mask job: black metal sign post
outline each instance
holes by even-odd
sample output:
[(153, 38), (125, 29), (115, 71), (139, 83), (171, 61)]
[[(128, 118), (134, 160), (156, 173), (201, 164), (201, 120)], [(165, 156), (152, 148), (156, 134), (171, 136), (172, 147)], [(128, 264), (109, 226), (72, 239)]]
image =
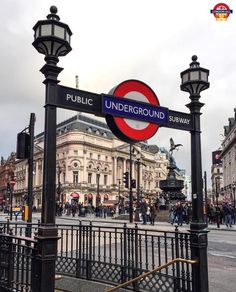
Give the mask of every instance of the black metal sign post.
[[(53, 292), (55, 287), (54, 279), (55, 277), (55, 262), (57, 254), (57, 228), (55, 224), (55, 198), (56, 190), (55, 186), (56, 174), (56, 113), (57, 107), (72, 110), (94, 114), (100, 116), (108, 116), (103, 102), (107, 95), (94, 93), (58, 85), (57, 77), (63, 69), (57, 66), (59, 60), (58, 56), (64, 56), (71, 50), (70, 43), (71, 32), (67, 24), (61, 23), (55, 6), (52, 6), (46, 20), (38, 21), (34, 27), (35, 35), (35, 39), (33, 43), (38, 52), (44, 54), (46, 63), (40, 71), (46, 76), (44, 82), (46, 89), (44, 147), (44, 160), (41, 226), (39, 226), (37, 239), (38, 241), (38, 246), (34, 276), (32, 280), (33, 292)], [(193, 269), (193, 292), (208, 292), (207, 253), (207, 233), (203, 215), (202, 175), (201, 162), (200, 117), (200, 108), (204, 105), (199, 100), (201, 91), (209, 87), (208, 78), (209, 71), (200, 67), (194, 55), (190, 68), (181, 73), (182, 81), (181, 89), (189, 92), (191, 101), (187, 106), (190, 110), (190, 114), (170, 110), (158, 106), (151, 102), (147, 104), (140, 102), (135, 102), (128, 99), (111, 96), (115, 105), (117, 115), (126, 118), (140, 120), (144, 120), (150, 123), (159, 124), (163, 127), (168, 127), (191, 132), (191, 151), (193, 220), (190, 227), (192, 236), (191, 239), (191, 247), (192, 257), (198, 261), (197, 265)], [(130, 163), (130, 184), (132, 177), (132, 166)], [(132, 186), (130, 189), (130, 202), (132, 202)], [(124, 133), (113, 133), (118, 137)], [(154, 95), (148, 88), (148, 95)], [(119, 107), (124, 109), (124, 111), (119, 111)], [(140, 86), (143, 86), (142, 82), (138, 82)], [(45, 26), (46, 24), (47, 30), (45, 35)], [(109, 116), (113, 115), (110, 111)], [(142, 118), (139, 116), (142, 112)], [(132, 111), (128, 111), (131, 107)], [(152, 115), (148, 115), (149, 111)]]
[(56, 177), (56, 108), (53, 104), (57, 95), (56, 86), (59, 81), (57, 78), (59, 74), (63, 69), (57, 66), (60, 56), (64, 56), (71, 51), (70, 40), (72, 33), (68, 25), (61, 22), (57, 12), (57, 8), (52, 6), (46, 20), (38, 21), (33, 28), (35, 33), (33, 45), (38, 52), (45, 55), (45, 64), (40, 71), (44, 74), (45, 78), (44, 83), (46, 88), (45, 115), (44, 146), (43, 179), (42, 202), (41, 224), (38, 229), (38, 234), (35, 238), (37, 239), (37, 252), (34, 267), (34, 272), (32, 275), (32, 291), (37, 292), (55, 292), (55, 264), (57, 256), (57, 243), (58, 237), (57, 226), (55, 225), (56, 185), (55, 181)]
[(191, 166), (192, 188), (192, 220), (190, 225), (191, 239), (191, 253), (192, 259), (197, 261), (197, 265), (193, 265), (193, 292), (208, 292), (209, 290), (208, 274), (207, 251), (207, 245), (208, 241), (207, 234), (208, 232), (206, 223), (204, 219), (203, 191), (202, 168), (201, 145), (201, 132), (200, 121), (201, 109), (204, 104), (200, 102), (200, 92), (210, 87), (209, 86), (208, 78), (209, 74), (209, 70), (200, 67), (200, 65), (197, 61), (197, 56), (192, 56), (192, 62), (189, 68), (181, 73), (182, 84), (180, 89), (189, 93), (190, 103), (186, 105), (188, 107), (193, 118), (193, 129), (191, 132)]
[(27, 223), (26, 236), (31, 237), (31, 227), (32, 219), (33, 191), (33, 165), (34, 145), (34, 130), (35, 118), (35, 114), (33, 113), (32, 112), (30, 116), (29, 131), (30, 141), (29, 145), (29, 149), (28, 168), (28, 194), (27, 198), (28, 214)]
[(169, 122), (167, 125), (163, 125), (163, 127), (167, 127), (176, 129), (188, 131), (192, 131), (193, 129), (193, 119), (191, 114), (169, 110)]
[(54, 105), (61, 108), (83, 112), (85, 112), (97, 115), (101, 115), (101, 95), (96, 93), (89, 92), (81, 90), (63, 86), (58, 85), (57, 88), (57, 93), (55, 97), (55, 101)]
[[(108, 114), (104, 111), (103, 104), (103, 98), (111, 98), (115, 101), (120, 101), (121, 99), (120, 97), (111, 96), (106, 94), (100, 94), (77, 89), (59, 85), (56, 85), (56, 93), (54, 101), (50, 101), (50, 104), (60, 108), (77, 111), (89, 113), (98, 116), (104, 117)], [(159, 126), (165, 127), (188, 131), (193, 131), (193, 119), (191, 114), (189, 114), (172, 110), (158, 106), (152, 106), (152, 108), (163, 109), (167, 110), (168, 114), (168, 122), (164, 122)], [(143, 102), (135, 102), (132, 100), (126, 98), (122, 98), (122, 103), (123, 102), (128, 104), (132, 101), (132, 104), (141, 106), (144, 105), (150, 105)], [(123, 117), (131, 118), (129, 113), (122, 112)], [(159, 120), (155, 122), (159, 124)]]

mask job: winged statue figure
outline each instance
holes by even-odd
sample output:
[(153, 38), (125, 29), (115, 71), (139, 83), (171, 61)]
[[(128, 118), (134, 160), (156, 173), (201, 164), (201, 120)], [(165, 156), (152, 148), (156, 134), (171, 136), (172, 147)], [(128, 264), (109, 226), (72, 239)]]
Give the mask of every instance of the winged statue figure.
[(177, 151), (179, 146), (184, 146), (181, 144), (175, 144), (172, 137), (171, 139), (170, 137), (170, 150), (169, 150), (171, 157), (174, 149), (175, 150), (176, 149)]

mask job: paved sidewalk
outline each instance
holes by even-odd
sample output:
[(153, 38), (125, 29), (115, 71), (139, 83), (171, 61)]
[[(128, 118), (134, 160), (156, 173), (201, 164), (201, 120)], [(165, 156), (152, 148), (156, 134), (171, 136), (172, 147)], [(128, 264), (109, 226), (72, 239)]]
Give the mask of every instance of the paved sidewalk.
[[(92, 222), (93, 224), (97, 223), (110, 224), (112, 225), (117, 224), (122, 226), (126, 223), (128, 228), (129, 227), (133, 227), (137, 224), (139, 228), (149, 229), (152, 230), (171, 231), (175, 231), (177, 225), (176, 224), (172, 225), (170, 223), (166, 222), (160, 222), (156, 221), (154, 226), (149, 224), (143, 225), (142, 222), (137, 222), (131, 223), (130, 224), (128, 220), (120, 220), (115, 218), (107, 217), (108, 218), (97, 217), (93, 215), (92, 216), (88, 215), (87, 217), (81, 217), (76, 214), (76, 216), (72, 218), (72, 215), (67, 215), (63, 214), (62, 216), (58, 217), (56, 217), (57, 223), (60, 223), (60, 220), (67, 220), (69, 224), (69, 222), (80, 222), (78, 221), (87, 222)], [(221, 223), (220, 228), (217, 228), (216, 224), (209, 224), (208, 226), (208, 230), (214, 230), (223, 231), (236, 232), (236, 223), (232, 228), (228, 228), (222, 224)], [(1, 212), (0, 213), (0, 221), (6, 221), (10, 218), (8, 214)], [(185, 231), (183, 232), (190, 230), (190, 225), (183, 224), (183, 226), (178, 226), (178, 230), (181, 231)], [(41, 217), (41, 213), (33, 213), (33, 222), (37, 222)], [(22, 222), (21, 217), (19, 214), (17, 222)], [(13, 215), (13, 222), (15, 222), (15, 218)]]
[[(77, 215), (74, 217), (66, 215), (62, 215), (61, 217), (56, 217), (58, 221), (59, 220), (61, 219), (71, 221), (75, 221), (79, 222), (80, 221), (89, 222), (91, 221), (94, 225), (94, 223), (117, 224), (123, 225), (126, 223), (128, 227), (133, 227), (137, 224), (139, 228), (150, 229), (154, 229), (171, 231), (175, 231), (176, 227), (178, 227), (179, 232), (180, 231), (186, 231), (190, 230), (190, 225), (184, 224), (182, 225), (184, 226), (178, 226), (175, 224), (173, 225), (167, 222), (160, 222), (156, 221), (154, 226), (148, 223), (144, 225), (140, 222), (129, 223), (129, 221), (125, 220), (119, 220), (115, 218), (105, 218), (92, 216), (84, 217), (80, 217)], [(231, 228), (227, 228), (224, 224), (220, 225), (220, 228), (217, 228), (217, 226), (213, 224), (209, 224), (208, 227), (208, 231), (212, 230), (227, 231), (236, 231), (236, 225), (232, 225), (234, 226)]]
[[(64, 276), (61, 277), (61, 278), (55, 281), (55, 292), (87, 292), (103, 292), (110, 288), (115, 287), (113, 286), (93, 281), (83, 280), (84, 279), (75, 278)], [(118, 292), (122, 292), (129, 291), (131, 290), (122, 289), (119, 289)]]

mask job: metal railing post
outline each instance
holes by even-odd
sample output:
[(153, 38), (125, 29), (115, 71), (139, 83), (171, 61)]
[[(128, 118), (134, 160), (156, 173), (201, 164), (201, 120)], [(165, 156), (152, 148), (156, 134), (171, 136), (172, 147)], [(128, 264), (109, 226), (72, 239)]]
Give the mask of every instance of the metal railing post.
[(123, 231), (124, 236), (123, 249), (124, 252), (123, 253), (124, 260), (123, 261), (122, 274), (121, 279), (122, 277), (122, 281), (126, 281), (127, 277), (127, 225), (128, 224), (124, 223), (124, 228), (123, 226), (124, 233)]

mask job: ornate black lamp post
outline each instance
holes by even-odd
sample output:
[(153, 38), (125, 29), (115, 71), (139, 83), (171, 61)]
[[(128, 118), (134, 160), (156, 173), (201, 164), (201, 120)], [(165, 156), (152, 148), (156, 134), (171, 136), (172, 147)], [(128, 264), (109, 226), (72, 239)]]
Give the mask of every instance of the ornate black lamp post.
[(30, 116), (29, 131), (29, 141), (30, 139), (29, 148), (28, 167), (28, 194), (27, 199), (28, 213), (27, 224), (28, 222), (26, 232), (26, 236), (31, 237), (31, 227), (32, 219), (33, 199), (33, 175), (34, 163), (33, 159), (34, 153), (34, 132), (35, 118), (35, 114), (33, 113), (32, 112)]
[(37, 240), (38, 238), (38, 251), (35, 275), (35, 280), (33, 283), (33, 291), (38, 292), (54, 292), (55, 264), (57, 253), (57, 239), (58, 241), (57, 228), (55, 225), (55, 193), (56, 185), (55, 181), (56, 177), (56, 108), (54, 104), (56, 93), (56, 86), (58, 82), (57, 78), (59, 74), (63, 69), (57, 66), (60, 56), (65, 56), (71, 51), (70, 40), (72, 33), (68, 25), (60, 22), (56, 6), (51, 6), (50, 11), (51, 13), (47, 16), (47, 20), (42, 20), (37, 22), (33, 29), (35, 33), (33, 45), (39, 53), (44, 54), (46, 63), (40, 71), (44, 74), (45, 78), (44, 83), (46, 87), (45, 118), (44, 145), (43, 183), (42, 200), (41, 226), (39, 226)]
[(215, 177), (215, 189), (216, 205), (216, 216), (217, 224), (217, 228), (220, 228), (220, 215), (219, 202), (220, 186), (220, 182), (221, 178), (222, 177), (219, 176)]
[(135, 217), (135, 221), (138, 222), (140, 221), (139, 217), (140, 207), (140, 167), (141, 161), (140, 163), (141, 158), (141, 154), (139, 153), (136, 154), (137, 164), (137, 199), (136, 208)]
[(62, 192), (61, 181), (60, 182), (60, 177), (62, 170), (61, 172), (61, 168), (58, 164), (57, 170), (58, 184), (58, 186), (56, 191), (57, 193), (57, 201), (62, 203), (63, 205), (63, 196), (61, 196)]
[(96, 202), (96, 207), (99, 205), (100, 201), (100, 184), (99, 186), (100, 178), (100, 170), (101, 169), (97, 168), (96, 181), (97, 179), (97, 187)]
[(139, 208), (140, 202), (140, 167), (141, 161), (140, 163), (141, 155), (139, 152), (136, 156), (137, 160), (137, 208)]
[(202, 175), (201, 142), (200, 133), (201, 135), (200, 122), (200, 109), (204, 104), (199, 101), (201, 92), (209, 87), (208, 77), (209, 75), (209, 70), (200, 67), (200, 65), (197, 61), (197, 56), (192, 56), (192, 62), (189, 68), (181, 73), (182, 84), (180, 89), (189, 93), (191, 102), (185, 106), (189, 108), (192, 115), (194, 128), (191, 132), (191, 165), (192, 187), (192, 221), (190, 225), (191, 239), (191, 247), (192, 259), (197, 260), (197, 264), (193, 266), (193, 292), (208, 292), (209, 290), (208, 280), (207, 253), (207, 234), (206, 223), (204, 222), (203, 201), (203, 188)]
[(129, 160), (130, 164), (129, 181), (129, 222), (132, 223), (133, 223), (133, 198), (132, 183), (131, 185), (132, 179), (132, 155), (133, 151), (132, 148), (132, 144), (130, 144), (130, 150), (129, 148), (130, 152), (129, 150), (130, 157)]
[(117, 179), (118, 183), (118, 213), (120, 216), (121, 212), (121, 197), (120, 193), (121, 179)]
[(7, 188), (9, 193), (10, 199), (10, 220), (12, 221), (13, 205), (13, 190), (16, 182), (15, 181), (13, 177), (9, 180), (11, 181), (7, 183)]

